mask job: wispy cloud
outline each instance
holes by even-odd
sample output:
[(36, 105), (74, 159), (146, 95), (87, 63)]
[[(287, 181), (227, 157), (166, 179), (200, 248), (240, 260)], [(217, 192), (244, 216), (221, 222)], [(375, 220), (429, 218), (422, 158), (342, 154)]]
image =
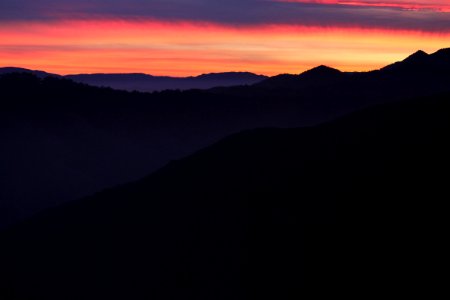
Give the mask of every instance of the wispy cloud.
[(368, 0), (276, 0), (274, 1), (283, 2), (300, 3), (317, 4), (332, 5), (347, 6), (370, 7), (391, 8), (396, 9), (418, 11), (429, 11), (446, 12), (450, 12), (450, 1), (446, 0), (447, 1), (409, 0), (396, 0), (390, 1)]

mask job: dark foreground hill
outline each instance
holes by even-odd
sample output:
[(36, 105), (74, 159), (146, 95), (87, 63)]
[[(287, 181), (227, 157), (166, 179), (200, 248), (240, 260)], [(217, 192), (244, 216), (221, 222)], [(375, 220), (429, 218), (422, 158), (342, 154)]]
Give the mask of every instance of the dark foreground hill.
[(11, 230), (3, 236), (1, 299), (297, 299), (344, 295), (351, 298), (390, 295), (432, 297), (446, 281), (438, 269), (444, 265), (448, 188), (450, 116), (450, 94), (442, 96), (376, 107), (321, 126), (296, 129), (266, 129), (247, 131), (230, 137), (187, 158), (174, 162), (140, 181), (109, 190), (45, 213)]
[(214, 89), (210, 90), (170, 91), (148, 94), (119, 91), (92, 87), (57, 77), (39, 78), (29, 74), (16, 74), (0, 75), (0, 194), (0, 227), (13, 223), (42, 209), (89, 195), (102, 189), (140, 178), (164, 165), (171, 160), (188, 155), (228, 135), (247, 129), (262, 127), (294, 127), (312, 125), (331, 120), (344, 114), (379, 103), (392, 102), (407, 98), (432, 95), (450, 91), (449, 50), (442, 50), (434, 54), (420, 54), (382, 70), (365, 73), (346, 73), (322, 66), (299, 75), (272, 78), (258, 85)]

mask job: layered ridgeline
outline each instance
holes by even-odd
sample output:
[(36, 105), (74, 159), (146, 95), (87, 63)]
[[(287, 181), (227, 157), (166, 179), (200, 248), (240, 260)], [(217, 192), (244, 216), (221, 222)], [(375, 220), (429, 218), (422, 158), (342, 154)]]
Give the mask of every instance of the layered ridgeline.
[(6, 67), (0, 69), (0, 74), (17, 73), (26, 73), (33, 74), (41, 78), (49, 76), (70, 79), (76, 82), (99, 87), (107, 87), (121, 90), (147, 92), (151, 92), (167, 90), (207, 89), (217, 87), (223, 87), (247, 85), (251, 85), (263, 81), (269, 77), (248, 72), (231, 72), (203, 74), (198, 76), (180, 77), (160, 76), (156, 76), (140, 73), (111, 74), (105, 73), (67, 75), (63, 76), (40, 71), (31, 70), (22, 68)]
[(167, 91), (149, 94), (125, 92), (79, 84), (67, 79), (40, 73), (9, 73), (0, 76), (1, 105), (0, 110), (0, 158), (0, 226), (5, 226), (45, 208), (88, 195), (107, 187), (137, 179), (163, 166), (171, 160), (185, 156), (230, 134), (246, 129), (261, 127), (287, 127), (308, 126), (331, 120), (342, 115), (374, 104), (401, 100), (407, 98), (450, 92), (450, 51), (445, 49), (430, 55), (419, 52), (403, 61), (377, 71), (365, 73), (347, 73), (322, 66), (298, 75), (283, 75), (270, 78), (251, 86), (224, 87), (207, 90)]
[(330, 297), (344, 294), (349, 297), (396, 295), (435, 298), (447, 284), (439, 269), (445, 268), (446, 204), (449, 194), (448, 186), (450, 117), (450, 93), (443, 95), (376, 107), (321, 126), (296, 129), (264, 129), (248, 131), (229, 137), (189, 157), (173, 162), (142, 180), (105, 191), (46, 212), (1, 235), (1, 299), (69, 299), (293, 299)]
[(258, 75), (248, 72), (227, 72), (225, 73), (213, 73), (196, 76), (176, 78), (178, 77), (169, 77), (153, 76), (145, 74), (87, 74), (69, 75), (64, 77), (75, 81), (95, 86), (106, 87), (131, 91), (138, 91), (147, 92), (160, 91), (170, 89), (188, 90), (189, 89), (206, 89), (216, 87), (223, 87), (245, 85), (252, 85), (268, 78), (262, 75)]

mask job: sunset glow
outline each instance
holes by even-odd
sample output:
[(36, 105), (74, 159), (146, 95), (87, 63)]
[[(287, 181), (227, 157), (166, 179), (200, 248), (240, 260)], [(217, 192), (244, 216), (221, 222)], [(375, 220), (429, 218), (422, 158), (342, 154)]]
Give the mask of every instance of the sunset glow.
[[(273, 8), (286, 13), (286, 18), (280, 19), (279, 14), (269, 14), (257, 11), (239, 15), (238, 8), (229, 8), (235, 15), (229, 18), (223, 11), (215, 17), (213, 9), (205, 4), (205, 9), (212, 9), (210, 14), (202, 13), (181, 15), (174, 11), (175, 16), (159, 14), (156, 5), (151, 13), (150, 6), (141, 8), (145, 15), (137, 15), (139, 10), (132, 7), (132, 0), (123, 14), (119, 13), (120, 6), (111, 8), (107, 14), (100, 14), (94, 9), (97, 1), (90, 4), (84, 1), (74, 3), (61, 1), (49, 10), (40, 10), (14, 14), (10, 5), (5, 8), (3, 15), (0, 11), (0, 66), (11, 66), (38, 69), (61, 74), (111, 72), (115, 73), (138, 72), (160, 75), (185, 76), (211, 72), (246, 71), (269, 75), (284, 73), (299, 73), (320, 64), (325, 64), (346, 71), (359, 71), (375, 69), (404, 58), (419, 49), (430, 52), (450, 46), (450, 1), (397, 0), (389, 2), (365, 0), (357, 1), (322, 0), (285, 0), (269, 1), (245, 0), (243, 5), (275, 5)], [(305, 13), (305, 17), (295, 15), (283, 5), (293, 5), (299, 14)], [(310, 12), (328, 16), (321, 19), (313, 18)], [(148, 5), (160, 1), (150, 1)]]

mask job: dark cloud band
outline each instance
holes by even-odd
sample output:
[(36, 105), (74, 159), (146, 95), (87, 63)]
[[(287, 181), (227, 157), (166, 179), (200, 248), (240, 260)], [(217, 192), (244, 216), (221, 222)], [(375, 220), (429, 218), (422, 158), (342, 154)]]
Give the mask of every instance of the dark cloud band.
[(415, 30), (430, 32), (450, 32), (450, 13), (431, 11), (415, 11), (400, 9), (357, 6), (346, 6), (329, 4), (284, 2), (268, 0), (231, 0), (225, 1), (193, 0), (78, 0), (0, 0), (0, 22), (41, 20), (46, 21), (64, 19), (100, 19), (104, 18), (123, 19), (156, 19), (166, 21), (189, 21), (218, 23), (233, 26), (246, 26), (266, 24), (281, 24), (332, 27), (337, 26), (344, 27), (381, 28)]

